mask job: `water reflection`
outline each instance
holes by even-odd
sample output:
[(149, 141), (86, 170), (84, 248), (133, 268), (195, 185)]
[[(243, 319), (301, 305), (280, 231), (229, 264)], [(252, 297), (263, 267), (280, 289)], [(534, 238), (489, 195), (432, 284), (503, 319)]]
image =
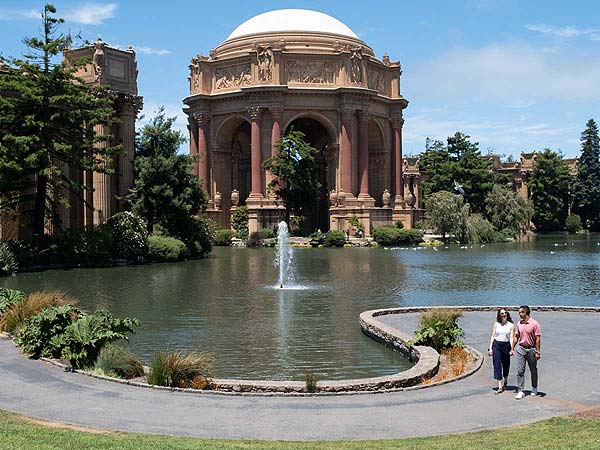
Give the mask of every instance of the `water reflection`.
[[(304, 290), (273, 289), (279, 272), (273, 264), (274, 251), (270, 249), (216, 249), (208, 259), (174, 264), (21, 274), (0, 280), (0, 284), (25, 290), (65, 288), (80, 300), (80, 307), (90, 310), (106, 306), (119, 316), (129, 315), (140, 318), (142, 326), (132, 341), (133, 348), (147, 361), (156, 349), (200, 349), (214, 352), (217, 376), (271, 379), (303, 379), (304, 368), (330, 379), (390, 374), (407, 367), (406, 361), (363, 335), (358, 325), (358, 314), (366, 309), (419, 305), (508, 304), (522, 303), (600, 306), (600, 248), (598, 235), (569, 237), (544, 236), (533, 241), (462, 249), (455, 247), (417, 250), (349, 249), (296, 249), (294, 254), (298, 285), (309, 287)], [(567, 246), (554, 246), (567, 241)]]

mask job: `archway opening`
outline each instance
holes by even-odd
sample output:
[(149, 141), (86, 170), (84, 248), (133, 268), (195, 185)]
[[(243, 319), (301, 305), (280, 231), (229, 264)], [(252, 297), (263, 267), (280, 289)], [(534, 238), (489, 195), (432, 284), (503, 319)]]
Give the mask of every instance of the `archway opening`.
[(303, 133), (305, 141), (317, 150), (315, 157), (318, 170), (318, 180), (320, 184), (319, 197), (316, 202), (314, 207), (308, 211), (304, 219), (304, 231), (309, 232), (317, 230), (325, 231), (329, 229), (329, 211), (328, 194), (329, 186), (335, 186), (335, 171), (329, 171), (327, 160), (329, 148), (331, 145), (331, 139), (325, 126), (317, 120), (312, 118), (303, 117), (293, 120), (288, 126), (286, 130), (286, 134), (292, 131), (299, 131)]
[(382, 197), (384, 189), (389, 188), (389, 175), (386, 169), (389, 165), (388, 156), (382, 133), (379, 127), (375, 121), (370, 120), (368, 124), (368, 131), (369, 141), (368, 145), (369, 151), (369, 184), (368, 188), (370, 196), (374, 198), (376, 207), (381, 207), (383, 203)]

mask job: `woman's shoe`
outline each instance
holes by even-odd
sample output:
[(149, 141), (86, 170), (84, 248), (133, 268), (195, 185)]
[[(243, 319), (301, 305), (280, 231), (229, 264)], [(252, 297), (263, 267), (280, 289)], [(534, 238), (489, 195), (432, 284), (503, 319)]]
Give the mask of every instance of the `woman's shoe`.
[(504, 392), (504, 389), (502, 388), (498, 388), (495, 393), (495, 395), (496, 395), (500, 394)]

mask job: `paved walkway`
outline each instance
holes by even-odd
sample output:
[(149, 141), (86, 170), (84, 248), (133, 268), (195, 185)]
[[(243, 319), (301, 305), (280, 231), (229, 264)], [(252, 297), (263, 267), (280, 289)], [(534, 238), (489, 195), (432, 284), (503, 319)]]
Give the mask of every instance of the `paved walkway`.
[[(146, 433), (201, 437), (298, 440), (397, 438), (469, 431), (527, 423), (600, 405), (600, 313), (540, 312), (532, 316), (540, 321), (544, 332), (540, 368), (540, 390), (545, 396), (514, 400), (511, 391), (494, 397), (491, 363), (488, 358), (479, 372), (464, 380), (426, 389), (393, 393), (318, 397), (238, 397), (162, 392), (102, 381), (79, 374), (67, 373), (52, 365), (27, 359), (7, 339), (0, 339), (0, 408), (39, 418), (91, 427)], [(482, 351), (486, 350), (494, 314), (489, 312), (469, 312), (463, 319), (467, 342)], [(387, 316), (383, 320), (407, 331), (414, 330), (418, 315), (411, 314), (403, 316)], [(514, 384), (514, 369), (510, 374), (509, 384)]]

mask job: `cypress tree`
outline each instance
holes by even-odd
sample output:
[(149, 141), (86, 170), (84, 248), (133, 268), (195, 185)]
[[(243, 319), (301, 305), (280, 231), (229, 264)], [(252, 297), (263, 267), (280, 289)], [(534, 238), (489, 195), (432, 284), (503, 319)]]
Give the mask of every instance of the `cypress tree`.
[(544, 152), (538, 154), (528, 184), (533, 204), (533, 222), (537, 230), (543, 232), (556, 231), (564, 229), (568, 212), (569, 191), (572, 184), (572, 178), (560, 155), (547, 148)]
[(586, 125), (586, 129), (582, 132), (581, 139), (581, 148), (582, 148), (577, 177), (574, 184), (573, 203), (573, 212), (577, 214), (581, 217), (583, 225), (593, 231), (600, 231), (600, 140), (598, 132), (598, 127), (594, 120), (590, 119)]

